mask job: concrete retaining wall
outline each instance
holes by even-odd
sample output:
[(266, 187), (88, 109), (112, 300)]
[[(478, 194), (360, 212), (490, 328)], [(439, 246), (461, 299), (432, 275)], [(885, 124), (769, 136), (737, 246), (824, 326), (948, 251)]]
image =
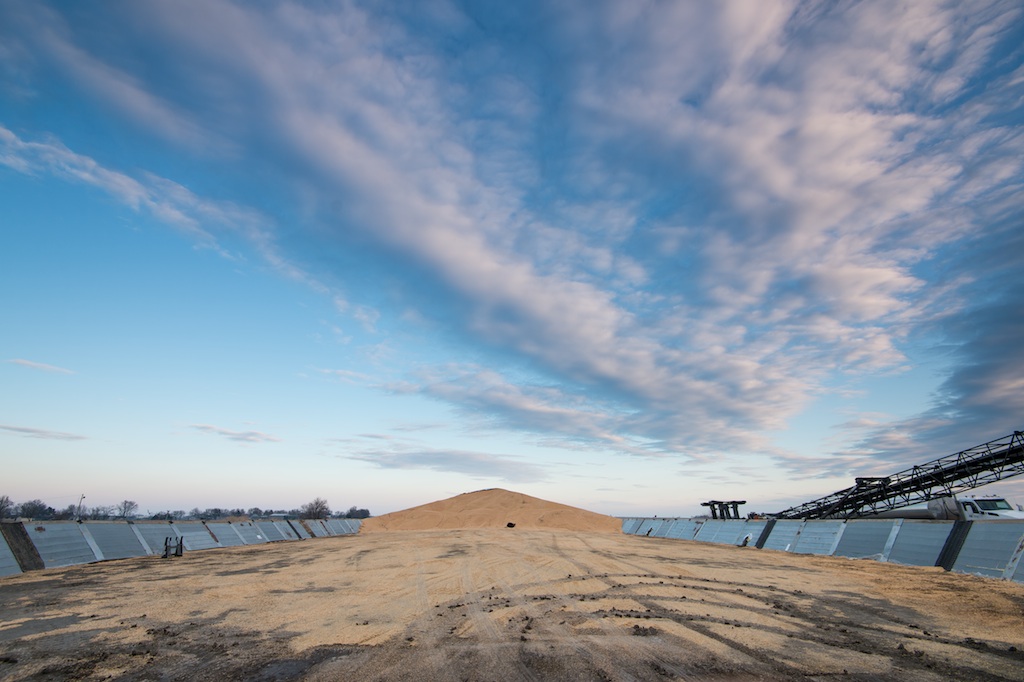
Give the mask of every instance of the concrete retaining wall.
[(22, 572), (13, 552), (10, 548), (3, 534), (0, 532), (0, 577), (15, 574)]
[(358, 533), (361, 526), (362, 521), (358, 519), (328, 519), (326, 522), (328, 528), (338, 535), (345, 535)]
[[(5, 522), (0, 527), (0, 577), (34, 570), (116, 559), (162, 555), (167, 538), (173, 547), (181, 539), (184, 549), (192, 551), (287, 540), (311, 539), (356, 534), (362, 521), (354, 519), (327, 519), (307, 521), (285, 520), (249, 522), (86, 522), (82, 523), (70, 521)], [(10, 536), (17, 541), (12, 546)]]
[(949, 541), (955, 522), (904, 519), (824, 520), (816, 521), (782, 520), (771, 522), (763, 520), (671, 519), (630, 517), (623, 519), (623, 533), (635, 535), (738, 545), (751, 545), (763, 540), (762, 548), (796, 553), (869, 559), (909, 565), (950, 567), (953, 571), (1024, 582), (1024, 521), (1005, 520), (979, 521), (963, 525), (956, 542)]
[(101, 554), (93, 548), (82, 533), (78, 523), (72, 522), (33, 522), (24, 525), (46, 568), (59, 567), (102, 560)]
[(288, 521), (289, 527), (295, 532), (298, 538), (303, 539), (311, 539), (313, 536), (300, 520)]
[(79, 524), (79, 527), (83, 534), (92, 539), (95, 548), (99, 550), (99, 559), (117, 559), (149, 555), (147, 549), (133, 531), (132, 526), (126, 523), (109, 523), (91, 522)]
[(692, 540), (699, 531), (703, 524), (703, 520), (681, 519), (676, 519), (671, 522), (665, 537), (676, 539), (681, 539)]
[(184, 548), (191, 551), (205, 549), (209, 549), (221, 546), (209, 531), (204, 523), (198, 522), (176, 522), (173, 525), (177, 533), (183, 540), (184, 544)]
[(764, 543), (763, 548), (767, 549), (783, 551), (791, 551), (795, 546), (805, 522), (793, 520), (781, 520), (776, 522), (766, 542)]
[(623, 518), (622, 532), (629, 535), (636, 534), (636, 531), (644, 519), (642, 518)]
[(234, 524), (226, 522), (210, 522), (206, 524), (208, 530), (214, 537), (221, 547), (237, 546), (246, 544), (244, 539), (237, 531)]
[(328, 537), (333, 534), (326, 526), (323, 520), (317, 519), (312, 519), (301, 522), (311, 532), (314, 537)]
[(723, 544), (741, 545), (745, 544), (750, 545), (755, 544), (767, 522), (763, 521), (728, 520), (707, 520), (698, 528), (694, 540)]
[(269, 540), (259, 527), (253, 522), (238, 522), (232, 524), (235, 530), (242, 538), (245, 544), (258, 544), (267, 543)]
[(819, 523), (810, 523), (804, 524), (797, 539), (791, 551), (795, 553), (832, 556), (846, 526), (843, 521), (823, 521)]
[(256, 521), (255, 524), (269, 542), (280, 541), (286, 539), (282, 534), (277, 525), (269, 521)]
[[(886, 560), (893, 563), (923, 566), (935, 566), (954, 524), (954, 521), (928, 521), (903, 519)], [(855, 520), (851, 523), (861, 523)]]
[(1002, 521), (978, 522), (973, 523), (966, 539), (957, 556), (952, 570), (959, 572), (970, 573), (989, 577), (1013, 579), (1015, 571), (1019, 568), (1021, 549), (1024, 544), (1024, 521)]
[(154, 522), (150, 523), (139, 523), (133, 524), (134, 531), (141, 537), (148, 547), (150, 554), (163, 554), (165, 543), (165, 538), (171, 538), (171, 543), (176, 543), (179, 536), (175, 529), (174, 524), (163, 522)]
[(878, 560), (885, 560), (891, 548), (890, 538), (893, 537), (893, 531), (898, 529), (900, 519), (888, 519), (884, 520), (867, 520), (846, 524), (846, 528), (833, 555), (854, 558), (870, 558)]

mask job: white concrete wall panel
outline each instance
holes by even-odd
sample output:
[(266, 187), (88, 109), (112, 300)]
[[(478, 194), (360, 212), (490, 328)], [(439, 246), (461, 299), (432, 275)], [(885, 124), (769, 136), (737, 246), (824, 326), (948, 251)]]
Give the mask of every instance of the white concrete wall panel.
[(974, 521), (952, 568), (954, 572), (968, 573), (994, 578), (1013, 577), (1006, 574), (1010, 564), (1024, 537), (1024, 521)]
[(82, 528), (87, 530), (102, 554), (102, 558), (107, 560), (146, 556), (147, 552), (130, 526), (127, 522), (89, 522), (81, 524)]
[(299, 538), (306, 539), (310, 539), (313, 537), (300, 520), (289, 520), (289, 525)]
[(740, 519), (732, 519), (706, 520), (698, 530), (694, 539), (701, 541), (721, 544), (740, 545), (746, 536), (750, 535), (749, 545), (754, 545), (767, 522), (750, 522)]
[(249, 545), (267, 543), (268, 539), (265, 533), (261, 530), (255, 522), (238, 522), (232, 524), (237, 533), (241, 535), (244, 542)]
[(840, 520), (816, 520), (806, 522), (790, 551), (795, 553), (821, 555), (828, 556), (832, 555), (844, 531), (846, 524)]
[(179, 535), (175, 530), (174, 524), (163, 522), (154, 522), (150, 523), (134, 523), (135, 530), (141, 534), (154, 555), (162, 555), (164, 551), (165, 538), (171, 537), (172, 543), (176, 543)]
[(763, 548), (784, 551), (791, 551), (796, 542), (804, 522), (799, 520), (779, 520), (775, 524)]
[(885, 553), (886, 546), (893, 528), (898, 521), (894, 519), (880, 519), (878, 520), (855, 520), (847, 522), (847, 527), (835, 551), (835, 555), (853, 558), (869, 558), (877, 560), (882, 559)]
[(21, 573), (21, 569), (12, 550), (10, 549), (4, 536), (0, 533), (0, 577), (10, 575)]
[(26, 522), (24, 525), (46, 568), (59, 567), (92, 562), (100, 559), (82, 533), (77, 522)]
[(666, 537), (674, 539), (693, 540), (699, 531), (704, 522), (702, 519), (674, 519), (671, 523), (667, 532)]
[(908, 520), (903, 521), (888, 558), (889, 562), (907, 565), (928, 566), (935, 566), (953, 526), (954, 521), (936, 521)]
[(216, 548), (220, 546), (207, 529), (205, 524), (197, 522), (179, 522), (174, 524), (175, 528), (184, 541), (184, 548), (191, 551)]
[(211, 532), (222, 547), (237, 546), (246, 544), (236, 531), (233, 523), (223, 522), (211, 522), (206, 524), (207, 528)]
[(285, 540), (298, 540), (299, 538), (295, 531), (288, 522), (284, 520), (274, 521), (272, 523), (278, 530)]
[(332, 536), (333, 534), (327, 527), (323, 519), (313, 519), (305, 521), (305, 524), (309, 530), (314, 536), (319, 538)]
[(622, 518), (622, 533), (631, 535), (635, 534), (640, 525), (644, 520), (640, 518)]
[(269, 521), (257, 521), (256, 525), (267, 539), (270, 542), (278, 541), (286, 539), (285, 537), (273, 522)]

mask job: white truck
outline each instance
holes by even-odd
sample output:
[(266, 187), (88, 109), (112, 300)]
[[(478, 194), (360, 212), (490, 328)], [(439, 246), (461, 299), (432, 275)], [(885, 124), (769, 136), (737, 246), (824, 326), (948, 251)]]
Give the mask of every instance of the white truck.
[(974, 496), (957, 498), (956, 496), (935, 498), (928, 502), (928, 510), (930, 518), (950, 520), (975, 520), (1024, 519), (1024, 509), (1019, 505), (1014, 506), (1004, 497), (991, 496), (979, 497)]
[(857, 518), (895, 518), (933, 520), (1024, 520), (1024, 512), (1020, 505), (1013, 506), (1005, 497), (993, 496), (979, 497), (975, 496), (967, 497), (946, 496), (933, 499), (927, 502), (927, 506), (913, 506), (872, 514), (863, 515)]

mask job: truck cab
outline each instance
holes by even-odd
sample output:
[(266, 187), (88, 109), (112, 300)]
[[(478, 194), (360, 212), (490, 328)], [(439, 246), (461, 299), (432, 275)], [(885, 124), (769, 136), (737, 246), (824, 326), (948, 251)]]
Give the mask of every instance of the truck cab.
[(934, 517), (940, 519), (981, 520), (1014, 519), (1024, 519), (1024, 510), (1011, 504), (1006, 498), (993, 496), (985, 497), (944, 497), (929, 501), (928, 506)]

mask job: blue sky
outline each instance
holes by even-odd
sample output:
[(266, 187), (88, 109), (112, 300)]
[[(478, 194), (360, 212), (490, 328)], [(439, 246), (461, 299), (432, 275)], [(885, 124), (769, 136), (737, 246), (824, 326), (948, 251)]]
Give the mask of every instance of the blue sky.
[[(695, 514), (706, 499), (747, 499), (748, 510), (775, 511), (852, 484), (852, 477), (887, 473), (1024, 429), (1024, 11), (1019, 2), (230, 3), (42, 3), (0, 3), (0, 456), (5, 466), (0, 493), (62, 506), (137, 499), (143, 511), (216, 506), (295, 507), (317, 496), (382, 513), (486, 487), (502, 487), (611, 514)], [(984, 490), (1024, 497), (1024, 485), (1011, 481)]]

